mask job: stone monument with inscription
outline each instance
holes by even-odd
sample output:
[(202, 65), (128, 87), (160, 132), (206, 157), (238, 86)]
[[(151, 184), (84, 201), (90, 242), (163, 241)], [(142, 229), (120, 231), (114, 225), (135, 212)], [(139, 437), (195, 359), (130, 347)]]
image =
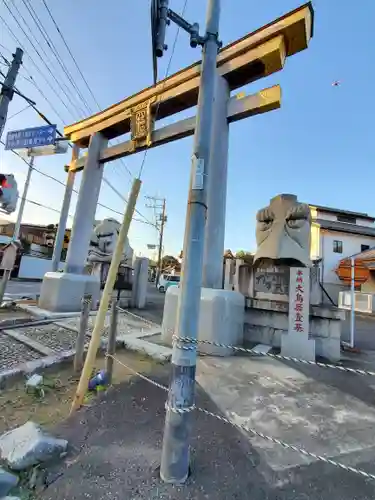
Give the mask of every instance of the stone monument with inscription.
[[(244, 332), (245, 340), (255, 343), (260, 343), (275, 347), (280, 347), (283, 355), (314, 361), (316, 353), (336, 362), (340, 357), (340, 343), (342, 312), (335, 308), (325, 306), (319, 303), (319, 270), (310, 259), (311, 216), (309, 206), (298, 201), (295, 195), (281, 194), (272, 198), (267, 207), (258, 211), (256, 231), (257, 250), (255, 254), (251, 271), (245, 270), (237, 281), (241, 283), (241, 289), (243, 294), (243, 275), (250, 275), (247, 293)], [(242, 265), (236, 273), (241, 275)]]
[[(256, 231), (257, 249), (254, 259), (253, 278), (253, 289), (259, 299), (289, 302), (289, 319), (288, 332), (281, 335), (281, 350), (283, 355), (297, 357), (310, 360), (315, 360), (315, 341), (309, 337), (309, 298), (310, 280), (309, 269), (312, 265), (310, 255), (311, 216), (309, 206), (304, 203), (300, 203), (295, 195), (287, 194), (281, 194), (271, 199), (267, 207), (258, 211)], [(299, 319), (303, 319), (302, 323), (297, 323), (290, 318), (295, 318), (295, 307), (302, 308), (297, 314)]]

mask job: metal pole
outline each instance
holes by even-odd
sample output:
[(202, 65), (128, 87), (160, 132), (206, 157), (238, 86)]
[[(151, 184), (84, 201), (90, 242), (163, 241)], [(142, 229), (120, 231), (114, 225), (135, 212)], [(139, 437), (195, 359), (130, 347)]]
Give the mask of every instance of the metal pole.
[(5, 78), (2, 88), (0, 92), (0, 140), (5, 126), (8, 110), (9, 104), (13, 97), (14, 93), (14, 86), (20, 67), (22, 63), (23, 51), (21, 48), (17, 48), (15, 53), (13, 56), (13, 60)]
[[(192, 159), (192, 166), (183, 252), (184, 258), (177, 324), (177, 336), (197, 338), (202, 278), (202, 269), (204, 246), (204, 236), (207, 206), (207, 181), (210, 156), (210, 146), (213, 118), (215, 82), (218, 46), (218, 32), (220, 12), (220, 0), (208, 0), (206, 35), (202, 58), (201, 80)], [(184, 483), (189, 475), (189, 455), (190, 409), (194, 406), (195, 392), (196, 353), (195, 344), (185, 345), (190, 349), (183, 349), (174, 341), (171, 366), (172, 372), (168, 400), (164, 434), (160, 476), (167, 483)]]
[(78, 373), (82, 370), (83, 365), (84, 351), (85, 339), (87, 330), (89, 315), (91, 308), (92, 296), (88, 294), (82, 298), (81, 303), (81, 310), (79, 330), (76, 341), (74, 363), (74, 371)]
[(162, 261), (163, 238), (164, 230), (165, 219), (166, 203), (165, 198), (163, 201), (162, 216), (160, 231), (159, 241), (158, 258), (158, 271), (156, 279), (156, 287), (158, 286), (160, 278), (161, 273)]
[(18, 214), (17, 219), (14, 230), (13, 236), (13, 240), (15, 241), (19, 239), (19, 236), (22, 219), (28, 191), (30, 183), (32, 170), (33, 170), (34, 159), (33, 155), (30, 159), (28, 171), (26, 181), (25, 183)]
[(351, 259), (351, 312), (350, 333), (350, 347), (354, 348), (354, 341), (355, 319), (355, 260), (353, 256)]
[(107, 348), (107, 354), (105, 368), (106, 374), (108, 378), (108, 385), (112, 384), (113, 368), (113, 360), (112, 356), (115, 354), (116, 348), (117, 323), (118, 313), (118, 300), (113, 300), (111, 306), (111, 312), (110, 327)]
[[(63, 247), (65, 232), (68, 218), (71, 199), (72, 194), (74, 185), (75, 175), (75, 171), (68, 171), (68, 175), (66, 184), (64, 197), (59, 220), (57, 233), (55, 238), (54, 249), (52, 259), (52, 272), (57, 272), (59, 264)], [(79, 149), (77, 145), (73, 145), (72, 156), (72, 163), (79, 158)]]

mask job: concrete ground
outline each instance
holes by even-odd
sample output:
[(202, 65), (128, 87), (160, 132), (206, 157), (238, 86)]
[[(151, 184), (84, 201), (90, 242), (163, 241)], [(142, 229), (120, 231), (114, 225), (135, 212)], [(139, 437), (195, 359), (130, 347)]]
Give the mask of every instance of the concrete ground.
[[(164, 421), (164, 403), (167, 395), (160, 389), (139, 378), (135, 378), (129, 383), (124, 383), (112, 389), (91, 407), (84, 408), (58, 428), (58, 434), (68, 439), (73, 448), (63, 464), (50, 471), (47, 478), (48, 488), (37, 497), (46, 500), (74, 500), (89, 498), (93, 500), (120, 499), (223, 500), (231, 499), (242, 500), (369, 500), (375, 498), (375, 482), (333, 466), (312, 460), (307, 460), (264, 441), (260, 442), (251, 440), (246, 433), (213, 417), (197, 411), (192, 414), (192, 474), (184, 486), (173, 486), (162, 483), (158, 476)], [(305, 422), (306, 429), (301, 435), (307, 435), (312, 422), (319, 443), (331, 437), (323, 430), (319, 438), (319, 426), (322, 422), (321, 417), (311, 411), (310, 419)], [(197, 405), (215, 413), (221, 411), (202, 389), (197, 390)], [(373, 452), (369, 457), (365, 452), (355, 465), (375, 473), (375, 462)], [(150, 376), (163, 384), (168, 384), (168, 367), (159, 365)], [(267, 412), (275, 416), (276, 408), (268, 407), (265, 400), (262, 413), (255, 417), (257, 428), (264, 430), (262, 419), (267, 418)], [(296, 423), (295, 432), (291, 427), (289, 433), (293, 443), (298, 444), (304, 425), (301, 417)], [(227, 397), (232, 391), (232, 386), (227, 384), (231, 373), (221, 373), (223, 377), (218, 385), (227, 389)], [(345, 435), (346, 417), (343, 411), (341, 417), (341, 435)], [(301, 395), (299, 403), (303, 406), (309, 407), (308, 393), (305, 401)], [(341, 443), (336, 443), (332, 459), (336, 458)], [(375, 410), (371, 408), (371, 420), (367, 422), (367, 428), (373, 421)], [(275, 427), (272, 432), (279, 438), (282, 433)], [(364, 417), (358, 421), (359, 431), (364, 421)], [(283, 400), (278, 401), (282, 413)], [(371, 431), (367, 435), (372, 445)], [(260, 399), (257, 404), (258, 410), (262, 404)], [(351, 446), (349, 436), (345, 443)]]
[[(160, 389), (136, 377), (129, 382), (113, 388), (91, 406), (83, 409), (57, 429), (58, 434), (68, 438), (73, 448), (64, 463), (48, 473), (47, 482), (49, 487), (37, 497), (45, 500), (106, 499), (196, 499), (315, 500), (366, 500), (375, 498), (375, 481), (325, 463), (250, 434), (216, 418), (197, 411), (193, 413), (192, 452), (192, 475), (185, 486), (175, 487), (161, 483), (157, 470), (160, 460), (166, 394)], [(227, 417), (234, 423), (245, 425), (272, 437), (341, 463), (375, 474), (375, 440), (373, 433), (375, 422), (375, 377), (359, 376), (330, 369), (287, 364), (265, 358), (235, 356), (230, 358), (200, 358), (197, 377), (198, 387), (197, 405)], [(149, 286), (149, 308), (136, 313), (160, 324), (165, 296)], [(349, 357), (344, 362), (349, 366), (375, 369), (375, 353), (369, 352)], [(154, 365), (150, 377), (168, 385), (169, 365)], [(365, 317), (362, 341), (372, 345), (370, 319)], [(35, 341), (42, 341), (44, 327), (23, 334)], [(61, 329), (48, 339), (58, 343), (49, 347), (57, 350), (64, 338)], [(126, 322), (126, 335), (132, 335)]]

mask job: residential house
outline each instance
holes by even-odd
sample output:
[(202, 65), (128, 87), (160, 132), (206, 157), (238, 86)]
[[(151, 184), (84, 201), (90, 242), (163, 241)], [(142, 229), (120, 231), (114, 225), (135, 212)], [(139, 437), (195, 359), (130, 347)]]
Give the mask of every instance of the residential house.
[[(341, 279), (336, 271), (342, 260), (350, 256), (364, 252), (375, 246), (375, 218), (365, 213), (350, 211), (315, 205), (310, 205), (312, 219), (311, 238), (311, 256), (312, 260), (320, 260), (320, 280), (324, 288), (335, 303), (337, 303), (339, 291), (348, 290), (350, 285), (347, 280)], [(324, 302), (328, 300), (327, 296), (323, 294)]]

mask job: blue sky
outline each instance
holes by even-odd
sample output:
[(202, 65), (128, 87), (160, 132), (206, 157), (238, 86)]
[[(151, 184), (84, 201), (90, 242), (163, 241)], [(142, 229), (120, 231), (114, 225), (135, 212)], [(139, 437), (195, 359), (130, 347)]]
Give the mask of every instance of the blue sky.
[[(303, 201), (374, 214), (374, 170), (375, 146), (373, 120), (375, 109), (373, 94), (374, 78), (372, 21), (375, 16), (375, 1), (363, 0), (358, 4), (336, 0), (315, 0), (315, 33), (308, 50), (287, 59), (284, 70), (247, 87), (248, 94), (279, 82), (283, 91), (282, 109), (231, 125), (225, 248), (251, 250), (255, 248), (255, 213), (272, 197), (282, 192), (294, 193)], [(102, 109), (152, 83), (151, 49), (149, 23), (149, 0), (108, 0), (104, 2), (88, 0), (56, 2), (47, 1)], [(192, 137), (149, 151), (143, 175), (143, 183), (138, 209), (152, 220), (152, 211), (145, 207), (145, 195), (166, 196), (168, 219), (165, 237), (165, 252), (177, 254), (182, 247), (192, 143)], [(222, 0), (220, 36), (225, 45), (302, 4), (296, 0), (257, 2), (246, 0)], [(34, 172), (29, 197), (59, 210), (64, 188)], [(41, 0), (31, 0), (33, 5), (90, 105), (95, 106), (47, 15)], [(80, 113), (69, 113), (57, 98), (26, 55), (21, 75), (31, 74), (65, 120), (65, 124), (74, 122)], [(170, 71), (174, 72), (200, 58), (199, 49), (190, 49), (187, 35), (180, 33)], [(156, 242), (156, 231), (144, 224), (133, 223), (130, 240), (137, 251), (145, 252), (145, 244)], [(19, 89), (36, 101), (40, 109), (62, 128), (63, 124), (33, 85), (22, 77), (17, 82)], [(105, 176), (124, 194), (128, 193), (130, 178), (121, 162), (115, 162), (105, 167)], [(27, 167), (10, 152), (4, 152), (0, 148), (1, 171), (14, 172), (22, 189)], [(38, 158), (36, 166), (64, 181), (63, 165), (69, 158), (60, 157)], [(0, 12), (53, 85), (52, 79), (0, 0)], [(24, 221), (45, 223), (57, 222), (58, 214), (27, 204)], [(29, 109), (8, 121), (7, 130), (40, 125), (42, 121)], [(191, 21), (198, 21), (203, 30), (206, 0), (188, 0), (185, 17)], [(104, 183), (99, 200), (117, 211), (123, 212), (123, 202)], [(15, 42), (0, 21), (0, 43), (11, 50), (15, 50)], [(131, 172), (137, 173), (142, 159), (142, 152), (125, 160)], [(16, 96), (10, 106), (9, 117), (24, 107), (24, 102)], [(170, 55), (170, 50), (160, 62), (160, 74), (164, 76)], [(29, 24), (33, 25), (21, 0), (14, 0)], [(170, 7), (177, 11), (181, 10), (184, 0), (171, 0)], [(167, 34), (169, 47), (173, 44), (176, 28), (170, 27)], [(96, 218), (115, 215), (99, 207)], [(8, 59), (11, 54), (0, 46), (0, 50)], [(331, 85), (336, 79), (342, 82), (338, 88)], [(76, 200), (74, 196), (71, 214), (74, 210)], [(59, 68), (53, 73), (60, 78)], [(75, 185), (79, 189), (79, 175)], [(34, 34), (39, 37), (34, 24)]]

